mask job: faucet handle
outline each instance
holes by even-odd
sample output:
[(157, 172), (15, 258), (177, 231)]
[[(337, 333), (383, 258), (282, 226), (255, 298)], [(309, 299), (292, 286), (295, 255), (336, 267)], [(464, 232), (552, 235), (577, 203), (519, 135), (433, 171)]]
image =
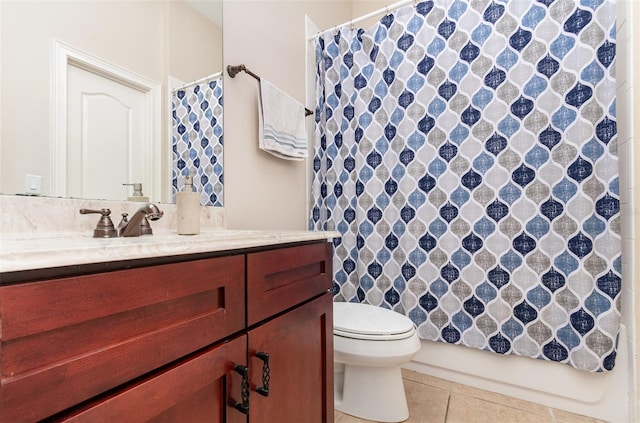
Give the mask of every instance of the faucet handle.
[(94, 231), (93, 237), (100, 238), (104, 238), (117, 237), (117, 232), (110, 217), (111, 209), (105, 208), (99, 210), (85, 209), (84, 208), (79, 210), (79, 214), (101, 214), (101, 216)]

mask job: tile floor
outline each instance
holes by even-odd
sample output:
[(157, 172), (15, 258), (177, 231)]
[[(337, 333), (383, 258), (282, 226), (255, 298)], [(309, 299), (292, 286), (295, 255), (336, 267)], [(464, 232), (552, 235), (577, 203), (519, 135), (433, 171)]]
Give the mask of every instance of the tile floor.
[[(403, 375), (408, 404), (410, 411), (410, 417), (405, 423), (561, 423), (605, 423), (600, 420), (578, 415), (511, 397), (451, 382), (434, 377), (403, 369)], [(336, 411), (334, 423), (365, 423), (370, 421), (357, 418)]]

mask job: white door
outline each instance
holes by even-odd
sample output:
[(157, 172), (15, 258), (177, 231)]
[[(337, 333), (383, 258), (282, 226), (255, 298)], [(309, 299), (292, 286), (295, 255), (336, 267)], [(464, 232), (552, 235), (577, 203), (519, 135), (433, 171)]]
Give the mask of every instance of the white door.
[(150, 152), (145, 156), (144, 140), (151, 117), (145, 103), (145, 93), (122, 83), (69, 64), (67, 79), (67, 196), (78, 198), (125, 200), (132, 187), (123, 187), (123, 183), (139, 182), (143, 184), (143, 192), (148, 195), (144, 188), (151, 188), (150, 181), (146, 180), (146, 159), (150, 156)]

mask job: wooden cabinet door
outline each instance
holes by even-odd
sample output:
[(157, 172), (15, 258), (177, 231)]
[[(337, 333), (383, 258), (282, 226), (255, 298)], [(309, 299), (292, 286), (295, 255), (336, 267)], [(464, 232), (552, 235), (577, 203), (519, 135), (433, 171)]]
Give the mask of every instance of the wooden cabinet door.
[(164, 372), (141, 381), (125, 390), (117, 392), (98, 402), (91, 404), (69, 416), (63, 417), (61, 421), (77, 423), (83, 422), (92, 423), (133, 422), (174, 423), (198, 422), (221, 423), (246, 423), (247, 417), (233, 407), (234, 403), (241, 402), (241, 391), (242, 377), (233, 370), (235, 365), (246, 365), (246, 336), (243, 335), (230, 341), (205, 350), (173, 366)]
[[(312, 301), (290, 311), (253, 329), (249, 333), (248, 359), (250, 372), (250, 402), (249, 423), (297, 422), (314, 423), (330, 423), (334, 422), (333, 411), (333, 342), (332, 297), (330, 293), (326, 293)], [(263, 370), (267, 370), (263, 359), (258, 358), (259, 353), (269, 353), (268, 366), (268, 397), (257, 392), (263, 387)]]
[(244, 257), (239, 255), (40, 281), (0, 287), (0, 319), (2, 326), (0, 333), (0, 422), (26, 422), (41, 420), (118, 387), (189, 355), (245, 328), (245, 280)]

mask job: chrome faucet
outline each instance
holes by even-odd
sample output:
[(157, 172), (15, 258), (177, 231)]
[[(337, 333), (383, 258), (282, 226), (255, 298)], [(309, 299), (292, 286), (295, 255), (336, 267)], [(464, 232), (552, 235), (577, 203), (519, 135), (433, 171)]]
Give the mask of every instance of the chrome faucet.
[(135, 237), (148, 234), (152, 234), (152, 230), (148, 220), (155, 221), (161, 218), (163, 214), (155, 204), (151, 203), (147, 203), (139, 208), (129, 220), (127, 217), (128, 215), (124, 213), (121, 221), (118, 226), (117, 231), (118, 236), (125, 237)]

